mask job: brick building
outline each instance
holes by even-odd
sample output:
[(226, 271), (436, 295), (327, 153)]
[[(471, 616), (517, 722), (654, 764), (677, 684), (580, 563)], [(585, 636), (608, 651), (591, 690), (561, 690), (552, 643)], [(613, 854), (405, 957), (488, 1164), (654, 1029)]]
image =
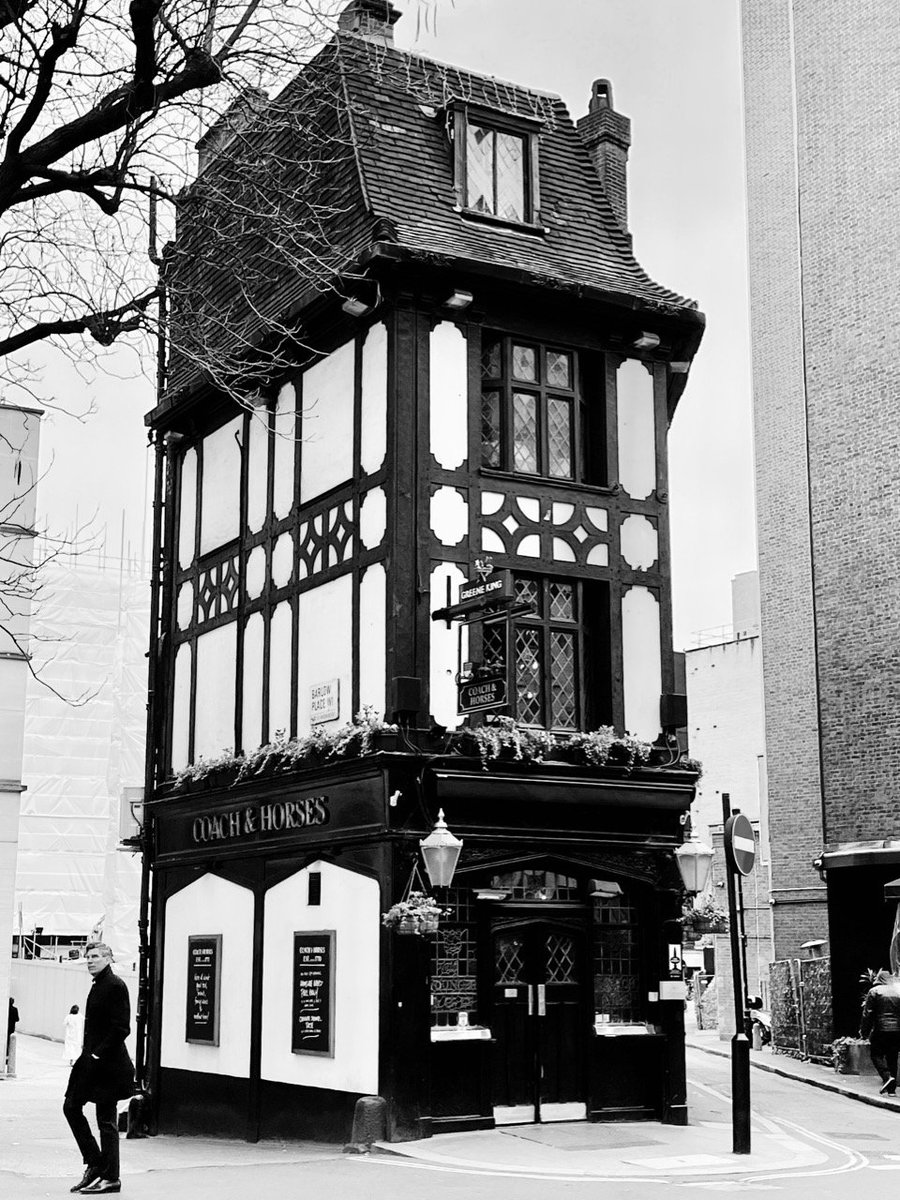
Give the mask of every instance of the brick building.
[(829, 937), (836, 1032), (853, 1032), (857, 1019), (857, 977), (864, 968), (886, 965), (893, 914), (883, 899), (882, 884), (900, 874), (900, 730), (897, 719), (900, 684), (897, 572), (900, 532), (896, 502), (900, 432), (893, 354), (900, 332), (897, 162), (900, 133), (895, 97), (900, 30), (892, 0), (869, 0), (849, 6), (836, 0), (743, 0), (742, 10), (758, 520), (775, 949), (778, 958), (793, 957), (808, 939)]

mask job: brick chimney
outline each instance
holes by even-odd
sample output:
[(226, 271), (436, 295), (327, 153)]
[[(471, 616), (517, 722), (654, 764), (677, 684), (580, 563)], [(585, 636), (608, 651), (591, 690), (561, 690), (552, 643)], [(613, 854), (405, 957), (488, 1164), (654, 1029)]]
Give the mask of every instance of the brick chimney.
[(345, 32), (349, 32), (387, 44), (392, 45), (394, 41), (394, 25), (402, 14), (387, 0), (351, 0), (338, 19), (338, 30)]
[(629, 119), (614, 110), (612, 86), (608, 80), (602, 79), (593, 82), (588, 114), (577, 121), (577, 130), (589, 154), (602, 183), (620, 226), (627, 232), (627, 159), (631, 140)]

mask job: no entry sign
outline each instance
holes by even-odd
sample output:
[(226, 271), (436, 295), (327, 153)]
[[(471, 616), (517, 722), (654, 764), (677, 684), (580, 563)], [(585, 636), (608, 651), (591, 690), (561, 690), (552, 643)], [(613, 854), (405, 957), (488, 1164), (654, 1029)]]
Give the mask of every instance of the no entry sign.
[(731, 869), (747, 876), (753, 869), (756, 855), (756, 844), (753, 828), (748, 818), (742, 814), (736, 814), (729, 818), (725, 825), (724, 838), (726, 857)]

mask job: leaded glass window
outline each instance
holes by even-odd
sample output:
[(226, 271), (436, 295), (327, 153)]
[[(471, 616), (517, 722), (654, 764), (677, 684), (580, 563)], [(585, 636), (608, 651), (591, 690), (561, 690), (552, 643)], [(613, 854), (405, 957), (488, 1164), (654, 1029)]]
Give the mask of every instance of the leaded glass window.
[(432, 945), (432, 967), (431, 990), (432, 1024), (442, 1026), (457, 1024), (459, 1012), (467, 1012), (472, 1020), (476, 1019), (477, 1001), (477, 923), (476, 902), (470, 888), (450, 888), (441, 899), (441, 905), (446, 911)]
[(528, 208), (526, 188), (526, 140), (523, 136), (470, 122), (466, 126), (466, 207), (475, 211), (520, 223), (528, 220)]
[(482, 348), (482, 465), (528, 475), (542, 475), (557, 479), (576, 479), (582, 414), (576, 389), (575, 357), (573, 353), (485, 333)]
[(491, 887), (508, 893), (508, 898), (514, 900), (567, 901), (579, 899), (578, 883), (575, 878), (548, 870), (527, 868), (495, 874), (491, 879)]
[(594, 1001), (595, 1011), (607, 1017), (612, 1022), (633, 1022), (642, 1020), (641, 958), (640, 929), (637, 909), (624, 894), (612, 897), (602, 897), (595, 901), (593, 916), (593, 939)]

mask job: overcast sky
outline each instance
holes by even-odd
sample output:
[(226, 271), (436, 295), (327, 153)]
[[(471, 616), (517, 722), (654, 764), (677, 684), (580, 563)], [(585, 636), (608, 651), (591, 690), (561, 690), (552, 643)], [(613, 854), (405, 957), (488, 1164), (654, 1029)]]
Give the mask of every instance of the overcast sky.
[[(708, 328), (670, 434), (670, 482), (676, 648), (689, 645), (694, 631), (731, 623), (730, 580), (734, 574), (755, 568), (738, 11), (739, 0), (439, 0), (434, 20), (417, 26), (412, 0), (397, 3), (408, 15), (397, 27), (397, 44), (461, 66), (561, 95), (575, 119), (586, 111), (593, 79), (610, 78), (616, 107), (633, 121), (629, 166), (629, 219), (637, 258), (655, 280), (697, 301), (707, 317)], [(137, 552), (141, 544), (145, 487), (143, 414), (154, 403), (150, 384), (134, 376), (130, 357), (121, 361), (121, 378), (106, 378), (87, 389), (69, 367), (52, 371), (53, 387), (59, 402), (82, 408), (89, 397), (99, 411), (80, 425), (57, 413), (48, 413), (42, 432), (46, 460), (55, 459), (40, 487), (47, 523), (60, 530), (98, 510), (97, 527), (106, 529), (108, 552), (117, 556), (122, 538)]]

